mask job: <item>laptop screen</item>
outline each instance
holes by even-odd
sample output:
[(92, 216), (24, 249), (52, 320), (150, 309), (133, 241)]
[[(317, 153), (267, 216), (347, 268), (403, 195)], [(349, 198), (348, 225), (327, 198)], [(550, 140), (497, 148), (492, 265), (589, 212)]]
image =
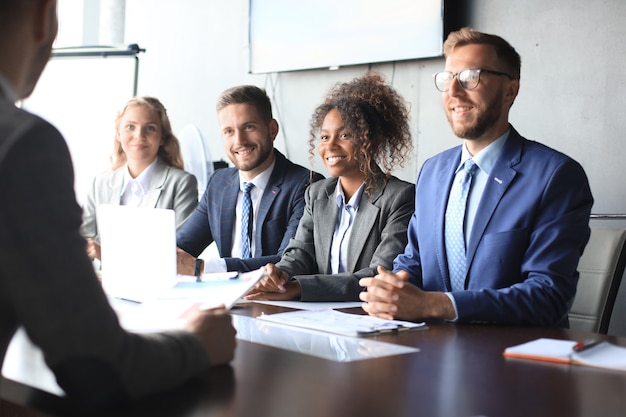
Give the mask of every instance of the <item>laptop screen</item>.
[(109, 296), (142, 302), (172, 286), (176, 279), (176, 232), (174, 211), (168, 209), (142, 208), (114, 205), (101, 205), (97, 211), (99, 235), (101, 240), (102, 274), (102, 286)]

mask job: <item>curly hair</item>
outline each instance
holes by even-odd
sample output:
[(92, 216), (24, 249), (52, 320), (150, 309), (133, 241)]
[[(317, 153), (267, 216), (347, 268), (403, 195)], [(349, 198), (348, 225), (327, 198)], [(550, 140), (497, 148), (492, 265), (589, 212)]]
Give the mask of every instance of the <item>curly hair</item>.
[(184, 169), (184, 165), (179, 141), (173, 133), (166, 109), (158, 99), (153, 97), (143, 96), (145, 97), (135, 97), (126, 102), (123, 108), (119, 111), (115, 120), (115, 128), (114, 149), (110, 158), (112, 169), (116, 169), (126, 163), (127, 159), (126, 155), (122, 148), (121, 144), (117, 139), (117, 134), (120, 122), (127, 109), (132, 106), (141, 106), (151, 111), (157, 116), (160, 125), (163, 143), (159, 148), (157, 155), (168, 165), (180, 169)]
[(326, 116), (332, 110), (337, 110), (346, 128), (351, 134), (351, 140), (356, 150), (355, 157), (359, 164), (359, 170), (365, 174), (365, 191), (369, 196), (376, 189), (385, 185), (394, 168), (403, 166), (413, 148), (412, 137), (409, 124), (410, 115), (408, 105), (397, 91), (387, 84), (380, 74), (370, 72), (347, 83), (338, 83), (330, 89), (323, 102), (315, 109), (310, 121), (309, 154), (312, 163), (321, 127)]

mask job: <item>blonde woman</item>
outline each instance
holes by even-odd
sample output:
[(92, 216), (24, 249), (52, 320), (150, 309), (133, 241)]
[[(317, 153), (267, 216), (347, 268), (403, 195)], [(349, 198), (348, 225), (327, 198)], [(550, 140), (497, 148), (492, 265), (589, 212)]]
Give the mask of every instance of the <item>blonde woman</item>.
[(100, 249), (96, 210), (100, 204), (116, 204), (143, 207), (174, 209), (177, 229), (181, 226), (197, 205), (197, 180), (193, 175), (183, 170), (183, 164), (179, 142), (172, 132), (171, 125), (165, 108), (158, 99), (151, 97), (135, 97), (128, 101), (118, 115), (115, 121), (114, 151), (111, 157), (111, 168), (96, 177), (88, 194), (83, 210), (83, 222), (80, 233), (87, 239), (87, 253), (91, 259), (100, 259)]

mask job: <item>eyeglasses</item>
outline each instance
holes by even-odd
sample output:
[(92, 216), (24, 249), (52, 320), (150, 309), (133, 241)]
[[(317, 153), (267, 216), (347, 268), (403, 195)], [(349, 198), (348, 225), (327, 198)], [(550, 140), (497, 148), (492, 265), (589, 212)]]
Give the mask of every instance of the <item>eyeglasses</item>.
[(434, 74), (435, 87), (441, 92), (445, 92), (449, 90), (450, 86), (456, 76), (458, 84), (464, 89), (469, 90), (475, 89), (479, 84), (481, 72), (496, 75), (506, 76), (510, 79), (514, 78), (507, 73), (483, 69), (478, 69), (468, 68), (456, 73), (452, 73), (448, 71), (445, 71)]

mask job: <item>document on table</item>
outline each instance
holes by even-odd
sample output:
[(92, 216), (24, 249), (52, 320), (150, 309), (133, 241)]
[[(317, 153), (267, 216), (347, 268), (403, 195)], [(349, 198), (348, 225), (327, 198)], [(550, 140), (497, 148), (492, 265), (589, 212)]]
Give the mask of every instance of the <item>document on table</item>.
[(239, 300), (237, 304), (253, 303), (257, 303), (269, 305), (272, 305), (300, 310), (310, 310), (333, 309), (340, 309), (359, 308), (363, 305), (363, 301), (353, 302), (348, 301), (338, 302), (328, 302), (306, 301), (285, 301), (263, 300), (257, 300), (251, 301), (243, 300)]
[(181, 328), (184, 322), (184, 316), (194, 305), (199, 305), (200, 309), (209, 309), (223, 304), (228, 310), (258, 282), (265, 275), (264, 268), (253, 271), (242, 273), (234, 272), (230, 273), (204, 274), (198, 282), (195, 277), (179, 280), (173, 287), (144, 302), (130, 308), (126, 306), (114, 306), (119, 315), (122, 326), (128, 330), (135, 331), (161, 331)]
[(626, 347), (617, 346), (606, 341), (595, 343), (580, 351), (573, 350), (580, 342), (568, 340), (562, 340), (545, 338), (541, 338), (529, 342), (507, 348), (504, 352), (504, 356), (509, 357), (564, 363), (626, 371)]
[(367, 336), (378, 335), (387, 333), (421, 329), (426, 329), (424, 322), (418, 323), (405, 321), (393, 320), (386, 320), (371, 316), (346, 313), (330, 309), (323, 309), (321, 310), (310, 310), (296, 311), (272, 314), (264, 314), (256, 318), (274, 323), (300, 327), (349, 336)]

